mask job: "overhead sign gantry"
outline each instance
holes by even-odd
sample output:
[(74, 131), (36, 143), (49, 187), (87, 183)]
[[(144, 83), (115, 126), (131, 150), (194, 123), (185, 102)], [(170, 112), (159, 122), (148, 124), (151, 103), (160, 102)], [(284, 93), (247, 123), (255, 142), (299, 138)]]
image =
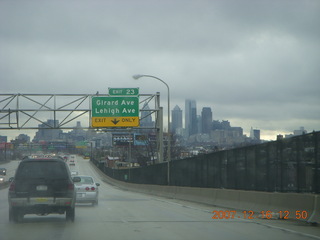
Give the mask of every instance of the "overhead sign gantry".
[[(40, 129), (59, 129), (63, 130), (72, 129), (78, 129), (78, 121), (84, 121), (84, 127), (81, 129), (90, 129), (94, 128), (98, 131), (110, 132), (119, 131), (127, 131), (127, 128), (148, 129), (155, 129), (157, 137), (158, 160), (163, 161), (163, 110), (160, 106), (160, 93), (152, 94), (140, 94), (138, 88), (109, 88), (109, 94), (24, 94), (20, 93), (16, 94), (0, 94), (0, 130), (31, 129), (35, 130)], [(140, 121), (154, 113), (155, 121), (154, 126), (140, 126)], [(151, 103), (149, 102), (154, 102), (154, 109), (140, 108), (139, 105)], [(148, 113), (143, 116), (139, 119), (139, 112)], [(49, 124), (48, 120), (51, 120)]]

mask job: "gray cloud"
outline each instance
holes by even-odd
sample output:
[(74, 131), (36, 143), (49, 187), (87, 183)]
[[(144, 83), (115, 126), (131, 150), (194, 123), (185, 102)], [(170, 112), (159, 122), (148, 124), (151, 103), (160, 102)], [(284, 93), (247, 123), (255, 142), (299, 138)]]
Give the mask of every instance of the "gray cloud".
[(198, 115), (204, 106), (213, 107), (216, 119), (230, 119), (232, 125), (240, 125), (247, 133), (252, 125), (260, 128), (263, 136), (265, 132), (287, 132), (304, 125), (308, 131), (320, 129), (320, 86), (319, 82), (320, 68), (320, 30), (318, 26), (320, 19), (320, 3), (316, 1), (238, 1), (144, 1), (12, 1), (0, 0), (0, 69), (1, 93), (91, 93), (107, 91), (107, 87), (140, 87), (142, 92), (150, 93), (161, 91), (163, 106), (166, 106), (166, 88), (160, 83), (145, 79), (135, 81), (130, 77), (136, 73), (156, 75), (169, 83), (173, 108), (176, 103), (183, 109), (185, 98), (196, 98), (198, 105)]

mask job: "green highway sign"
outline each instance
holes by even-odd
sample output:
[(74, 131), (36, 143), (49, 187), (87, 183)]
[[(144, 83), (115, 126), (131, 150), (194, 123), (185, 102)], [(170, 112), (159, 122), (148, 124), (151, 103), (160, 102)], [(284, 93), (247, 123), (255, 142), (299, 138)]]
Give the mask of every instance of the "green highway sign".
[(137, 97), (92, 97), (92, 117), (126, 117), (139, 116), (139, 98)]
[(139, 95), (139, 88), (109, 88), (109, 95), (116, 96), (135, 96)]
[(129, 97), (124, 96), (122, 97), (113, 97), (107, 96), (109, 97), (92, 97), (91, 122), (92, 127), (135, 127), (139, 126), (139, 97), (135, 96)]

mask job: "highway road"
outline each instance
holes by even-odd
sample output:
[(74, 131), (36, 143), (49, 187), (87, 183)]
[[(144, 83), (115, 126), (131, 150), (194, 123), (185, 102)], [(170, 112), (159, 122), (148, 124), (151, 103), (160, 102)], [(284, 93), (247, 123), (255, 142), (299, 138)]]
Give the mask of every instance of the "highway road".
[[(227, 210), (211, 206), (193, 203), (127, 191), (122, 190), (103, 181), (103, 175), (96, 170), (89, 161), (77, 156), (75, 165), (72, 169), (78, 170), (80, 174), (92, 175), (101, 184), (100, 188), (99, 205), (95, 206), (88, 204), (77, 204), (76, 211), (76, 218), (74, 223), (65, 221), (65, 215), (50, 215), (46, 216), (26, 215), (22, 223), (11, 223), (8, 219), (7, 188), (0, 190), (0, 240), (74, 240), (103, 239), (158, 240), (166, 239), (183, 240), (206, 239), (251, 240), (288, 239), (293, 240), (320, 239), (320, 227), (310, 226), (301, 222), (286, 220), (274, 220), (258, 219), (250, 220), (237, 216), (233, 219), (212, 219), (214, 210)], [(18, 161), (13, 161), (2, 165), (8, 169), (8, 177), (14, 174)]]

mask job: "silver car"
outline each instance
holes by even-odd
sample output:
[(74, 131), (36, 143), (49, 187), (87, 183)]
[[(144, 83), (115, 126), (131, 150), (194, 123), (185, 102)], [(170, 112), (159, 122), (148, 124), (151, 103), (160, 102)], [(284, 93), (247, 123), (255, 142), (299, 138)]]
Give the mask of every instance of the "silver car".
[(82, 180), (79, 182), (75, 183), (76, 191), (77, 189), (76, 199), (76, 203), (92, 203), (92, 205), (98, 205), (98, 199), (99, 191), (98, 186), (99, 188), (100, 184), (95, 182), (93, 178), (94, 177), (89, 176), (79, 175), (76, 177), (78, 177)]
[(78, 175), (78, 171), (72, 170), (71, 171), (71, 176), (74, 176)]

